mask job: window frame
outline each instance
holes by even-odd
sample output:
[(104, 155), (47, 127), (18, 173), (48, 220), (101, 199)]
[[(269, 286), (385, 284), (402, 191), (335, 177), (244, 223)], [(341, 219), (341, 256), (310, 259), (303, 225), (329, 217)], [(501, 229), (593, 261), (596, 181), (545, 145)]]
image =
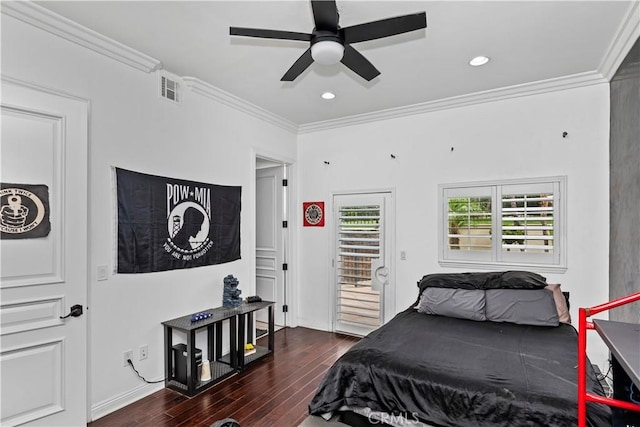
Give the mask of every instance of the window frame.
[[(567, 234), (566, 208), (567, 192), (567, 176), (547, 177), (503, 180), (474, 182), (439, 184), (438, 189), (438, 255), (439, 266), (446, 267), (487, 269), (508, 268), (523, 268), (549, 272), (566, 272)], [(553, 192), (553, 254), (527, 252), (503, 251), (502, 244), (502, 194), (540, 194), (548, 192), (550, 188)], [(480, 196), (491, 197), (491, 241), (492, 249), (487, 251), (462, 251), (450, 249), (448, 232), (449, 228), (449, 197), (475, 197)], [(500, 236), (497, 240), (494, 236)]]

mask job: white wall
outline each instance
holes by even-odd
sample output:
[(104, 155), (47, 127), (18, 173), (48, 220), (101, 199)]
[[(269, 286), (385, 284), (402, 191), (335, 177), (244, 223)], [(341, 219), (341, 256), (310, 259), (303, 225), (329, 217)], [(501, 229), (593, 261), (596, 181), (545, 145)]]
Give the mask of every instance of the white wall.
[[(220, 305), (222, 300), (222, 278), (233, 273), (240, 281), (243, 296), (255, 294), (254, 259), (254, 201), (250, 197), (254, 191), (254, 154), (256, 150), (287, 158), (296, 158), (296, 136), (280, 128), (186, 90), (179, 106), (158, 98), (158, 75), (145, 73), (8, 17), (2, 14), (2, 74), (73, 94), (91, 101), (90, 124), (89, 192), (90, 226), (90, 263), (89, 302), (91, 406), (95, 417), (163, 386), (144, 387), (129, 368), (122, 367), (122, 352), (131, 348), (136, 356), (139, 345), (149, 345), (149, 359), (134, 362), (143, 375), (152, 380), (164, 377), (163, 332), (161, 321)], [(113, 269), (114, 228), (111, 165), (147, 173), (218, 184), (242, 186), (241, 242), (241, 260), (221, 265), (157, 273), (129, 275), (110, 275), (107, 281), (96, 281), (96, 266), (106, 265)]]
[[(609, 89), (607, 84), (593, 86), (482, 104), (299, 135), (298, 141), (299, 201), (323, 200), (327, 202), (328, 225), (323, 229), (309, 228), (299, 231), (300, 307), (299, 325), (325, 329), (331, 329), (329, 289), (332, 285), (330, 254), (332, 223), (331, 193), (339, 191), (395, 187), (396, 191), (396, 273), (396, 311), (405, 310), (417, 297), (416, 283), (424, 274), (449, 271), (467, 271), (441, 268), (438, 264), (437, 215), (437, 184), (446, 183), (568, 175), (568, 268), (565, 274), (543, 273), (550, 283), (561, 283), (564, 290), (571, 292), (572, 316), (577, 326), (577, 307), (594, 305), (608, 300), (608, 158)], [(595, 336), (589, 340), (591, 361), (605, 366), (607, 352)], [(407, 260), (399, 259), (399, 251), (406, 251)], [(569, 132), (567, 138), (562, 137), (563, 131)]]

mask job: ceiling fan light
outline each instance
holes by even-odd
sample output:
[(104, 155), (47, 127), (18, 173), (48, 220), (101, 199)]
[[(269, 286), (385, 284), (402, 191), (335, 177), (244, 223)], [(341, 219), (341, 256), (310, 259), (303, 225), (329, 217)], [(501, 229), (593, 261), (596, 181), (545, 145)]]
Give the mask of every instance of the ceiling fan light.
[(321, 41), (311, 45), (311, 55), (314, 61), (323, 65), (331, 65), (336, 64), (341, 61), (344, 53), (344, 46), (338, 42), (332, 41)]

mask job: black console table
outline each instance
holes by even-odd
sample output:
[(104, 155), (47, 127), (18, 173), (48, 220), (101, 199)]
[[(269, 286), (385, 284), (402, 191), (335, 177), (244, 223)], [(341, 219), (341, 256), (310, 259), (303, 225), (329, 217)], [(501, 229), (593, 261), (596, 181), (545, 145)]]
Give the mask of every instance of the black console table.
[[(212, 314), (207, 319), (191, 322), (191, 314), (163, 322), (164, 330), (165, 360), (165, 387), (192, 396), (216, 384), (241, 370), (247, 364), (260, 359), (274, 352), (274, 323), (273, 302), (263, 301), (255, 303), (243, 303), (235, 308), (217, 307), (202, 312)], [(265, 308), (269, 309), (268, 320), (268, 348), (256, 347), (256, 354), (244, 356), (244, 343), (253, 341), (253, 312)], [(211, 371), (211, 380), (204, 382), (200, 382), (196, 357), (195, 337), (197, 331), (205, 327), (207, 331), (207, 345), (208, 355)], [(186, 333), (186, 382), (179, 381), (175, 376), (173, 336), (173, 329)], [(223, 339), (223, 322), (229, 320), (229, 353), (222, 355)], [(248, 325), (249, 333), (245, 334)]]
[[(244, 303), (236, 309), (238, 314), (237, 329), (237, 341), (238, 345), (237, 358), (235, 364), (238, 370), (242, 370), (248, 365), (274, 352), (274, 302), (266, 301), (252, 303)], [(256, 352), (245, 356), (244, 351), (244, 344), (253, 342), (253, 325), (254, 313), (262, 309), (268, 309), (268, 343), (267, 347), (255, 346)], [(221, 361), (225, 363), (234, 364), (229, 361), (233, 359), (233, 355), (230, 354), (222, 357)]]

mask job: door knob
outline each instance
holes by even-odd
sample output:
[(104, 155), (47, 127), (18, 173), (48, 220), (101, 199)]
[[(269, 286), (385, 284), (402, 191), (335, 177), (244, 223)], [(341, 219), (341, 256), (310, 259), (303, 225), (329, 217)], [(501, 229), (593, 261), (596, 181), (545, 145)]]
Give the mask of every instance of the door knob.
[(389, 269), (382, 265), (381, 260), (374, 259), (372, 262), (373, 273), (372, 276), (372, 289), (377, 291), (381, 291), (383, 286), (388, 284)]
[(375, 274), (380, 277), (382, 277), (386, 279), (389, 273), (387, 268), (385, 267), (381, 267), (377, 269)]
[(76, 304), (71, 307), (70, 311), (67, 315), (63, 316), (60, 316), (60, 319), (65, 319), (69, 317), (78, 317), (82, 315), (83, 313), (83, 309), (82, 305)]
[(389, 270), (386, 267), (382, 266), (378, 268), (377, 268), (374, 273), (375, 277), (380, 284), (383, 285), (388, 285), (389, 281), (388, 278), (389, 274)]

